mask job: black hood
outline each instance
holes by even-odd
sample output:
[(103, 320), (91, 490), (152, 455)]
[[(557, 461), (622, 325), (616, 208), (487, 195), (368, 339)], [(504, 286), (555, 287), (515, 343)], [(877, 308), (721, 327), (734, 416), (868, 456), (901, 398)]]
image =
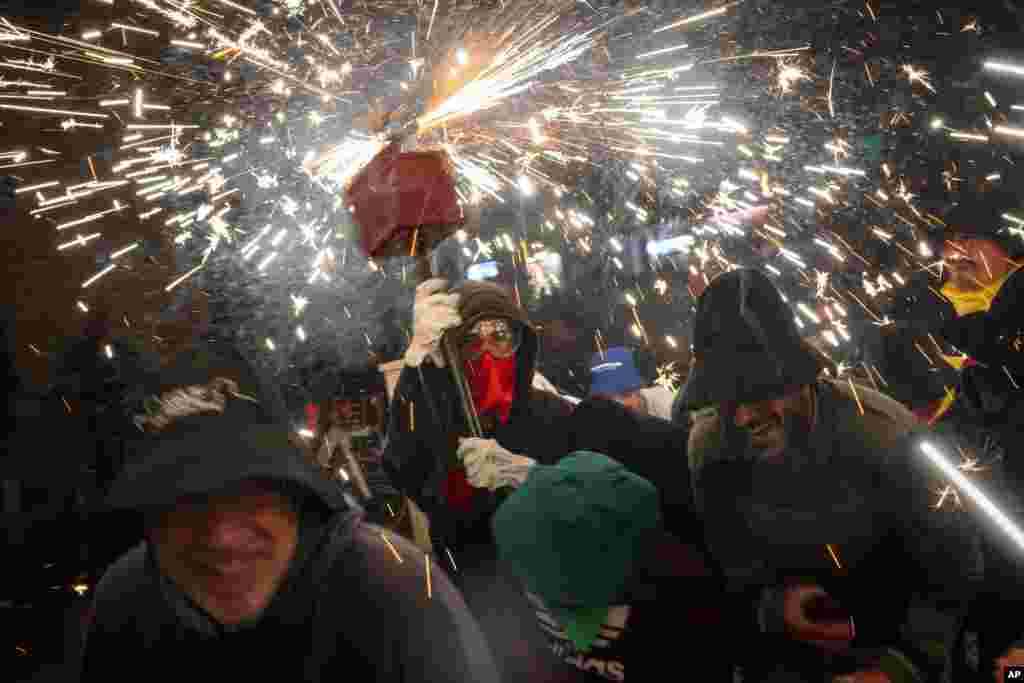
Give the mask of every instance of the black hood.
[(270, 481), (295, 500), (311, 499), (327, 512), (348, 507), (340, 488), (317, 471), (312, 462), (296, 443), (279, 394), (238, 351), (227, 345), (204, 344), (182, 353), (160, 372), (158, 380), (134, 418), (139, 436), (127, 445), (128, 461), (112, 488), (107, 502), (110, 510), (139, 512), (170, 506), (184, 496), (213, 494), (249, 478)]

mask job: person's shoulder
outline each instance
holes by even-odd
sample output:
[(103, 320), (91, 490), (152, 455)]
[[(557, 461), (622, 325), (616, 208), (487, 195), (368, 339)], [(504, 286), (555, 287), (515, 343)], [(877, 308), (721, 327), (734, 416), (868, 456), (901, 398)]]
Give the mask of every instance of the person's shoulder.
[(119, 619), (118, 615), (124, 615), (132, 613), (138, 609), (144, 594), (152, 588), (152, 579), (147, 571), (147, 544), (142, 542), (123, 554), (107, 569), (95, 588), (93, 609), (97, 620), (106, 622)]
[(845, 403), (843, 407), (844, 412), (856, 416), (853, 424), (858, 432), (862, 433), (871, 442), (882, 448), (892, 448), (922, 428), (920, 422), (909, 409), (899, 402), (883, 393), (872, 388), (838, 380), (824, 380), (823, 382), (834, 390), (834, 396)]
[(411, 593), (422, 593), (426, 596), (426, 554), (402, 536), (389, 530), (364, 521), (359, 517), (350, 517), (339, 522), (329, 542), (330, 571), (336, 578), (339, 572), (352, 590), (366, 594), (375, 593), (374, 601), (386, 598), (405, 601)]

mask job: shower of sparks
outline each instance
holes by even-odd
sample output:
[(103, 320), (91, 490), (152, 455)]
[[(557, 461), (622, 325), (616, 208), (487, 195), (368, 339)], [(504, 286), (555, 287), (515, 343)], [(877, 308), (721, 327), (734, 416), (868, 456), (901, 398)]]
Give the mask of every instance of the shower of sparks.
[(778, 91), (782, 94), (789, 94), (797, 84), (803, 81), (808, 81), (812, 78), (809, 73), (796, 64), (790, 63), (783, 59), (780, 59), (776, 79)]
[(663, 387), (674, 393), (678, 390), (680, 385), (681, 375), (677, 368), (677, 362), (672, 361), (659, 366), (657, 370), (657, 377), (655, 384)]
[[(163, 283), (165, 291), (203, 282), (230, 258), (282, 301), (287, 324), (259, 338), (269, 354), (315, 343), (322, 294), (360, 287), (358, 275), (382, 281), (397, 276), (385, 263), (361, 255), (343, 189), (385, 147), (446, 150), (466, 214), (498, 206), (523, 216), (519, 224), (466, 226), (456, 249), (470, 263), (506, 258), (530, 273), (530, 289), (516, 295), (544, 296), (564, 284), (540, 267), (560, 248), (602, 264), (631, 313), (618, 319), (622, 332), (677, 358), (690, 344), (677, 327), (638, 313), (637, 301), (672, 307), (674, 324), (692, 314), (693, 300), (717, 274), (745, 265), (761, 266), (781, 286), (802, 333), (817, 336), (838, 359), (857, 348), (855, 315), (871, 324), (887, 322), (881, 307), (915, 272), (936, 278), (944, 267), (929, 247), (934, 222), (901, 158), (870, 162), (864, 137), (839, 132), (861, 107), (852, 93), (899, 78), (914, 87), (904, 103), (880, 113), (883, 130), (910, 128), (966, 155), (978, 150), (1005, 150), (1024, 134), (1008, 117), (1024, 109), (995, 86), (977, 89), (985, 118), (964, 122), (919, 94), (937, 90), (910, 50), (868, 62), (859, 38), (842, 48), (860, 61), (783, 42), (739, 54), (727, 39), (739, 2), (700, 12), (623, 11), (590, 3), (505, 1), (496, 7), (404, 0), (370, 9), (292, 0), (261, 15), (249, 0), (133, 0), (141, 25), (106, 20), (81, 26), (74, 35), (49, 36), (0, 19), (0, 118), (19, 117), (41, 127), (41, 138), (0, 149), (0, 168), (20, 175), (13, 191), (19, 202), (35, 202), (27, 213), (55, 235), (54, 249), (69, 256), (94, 250), (98, 263), (81, 288), (124, 286), (143, 258), (154, 258), (147, 244), (155, 236), (188, 256)], [(633, 283), (634, 226), (652, 235), (647, 250), (658, 273), (642, 288)], [(626, 188), (609, 209), (578, 178), (604, 170)], [(882, 215), (865, 222), (863, 239), (830, 217), (863, 205)], [(96, 137), (112, 143), (112, 159), (90, 149), (75, 159), (59, 144)], [(363, 331), (359, 316), (342, 307), (337, 320), (370, 348), (380, 335)], [(983, 62), (988, 81), (1023, 76), (1024, 67), (1002, 61)], [(657, 383), (674, 391), (681, 376), (674, 360), (659, 365)], [(900, 261), (884, 268), (873, 262), (875, 248), (887, 250)], [(107, 223), (137, 222), (138, 233), (124, 236)], [(1024, 237), (1024, 220), (1007, 213), (1010, 229)], [(735, 253), (746, 244), (758, 245), (753, 262)], [(870, 1), (860, 16), (869, 28), (877, 19)], [(871, 383), (887, 384), (877, 368), (864, 366)], [(943, 178), (950, 190), (963, 180), (954, 169)], [(401, 30), (386, 28), (390, 19), (410, 19)], [(296, 114), (290, 103), (303, 97), (310, 105)], [(531, 209), (544, 214), (535, 226), (525, 217)], [(595, 345), (603, 354), (607, 338), (598, 330)], [(166, 61), (153, 60), (152, 45), (163, 49)], [(732, 74), (744, 80), (740, 97)]]
[(932, 93), (936, 92), (934, 87), (932, 86), (928, 72), (924, 70), (916, 68), (910, 65), (904, 65), (901, 69), (911, 83), (918, 83)]

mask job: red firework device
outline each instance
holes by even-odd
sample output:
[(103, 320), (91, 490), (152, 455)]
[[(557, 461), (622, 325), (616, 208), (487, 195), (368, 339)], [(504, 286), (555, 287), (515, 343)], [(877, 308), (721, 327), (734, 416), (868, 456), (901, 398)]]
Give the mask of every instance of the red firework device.
[(447, 153), (441, 150), (401, 152), (395, 143), (380, 152), (352, 180), (346, 192), (346, 198), (360, 231), (360, 245), (366, 255), (372, 258), (383, 258), (401, 255), (425, 255), (462, 225), (464, 214), (456, 193), (454, 167)]

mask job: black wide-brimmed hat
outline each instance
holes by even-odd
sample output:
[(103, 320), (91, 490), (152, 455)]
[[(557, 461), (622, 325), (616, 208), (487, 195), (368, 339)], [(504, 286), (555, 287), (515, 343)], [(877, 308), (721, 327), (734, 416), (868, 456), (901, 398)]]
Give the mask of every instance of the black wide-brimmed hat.
[(683, 406), (692, 410), (723, 401), (747, 402), (779, 397), (792, 387), (814, 383), (825, 366), (823, 357), (802, 339), (796, 326), (793, 313), (769, 278), (761, 272), (753, 269), (738, 269), (721, 275), (710, 283), (698, 300), (692, 340), (694, 362), (682, 395)]

